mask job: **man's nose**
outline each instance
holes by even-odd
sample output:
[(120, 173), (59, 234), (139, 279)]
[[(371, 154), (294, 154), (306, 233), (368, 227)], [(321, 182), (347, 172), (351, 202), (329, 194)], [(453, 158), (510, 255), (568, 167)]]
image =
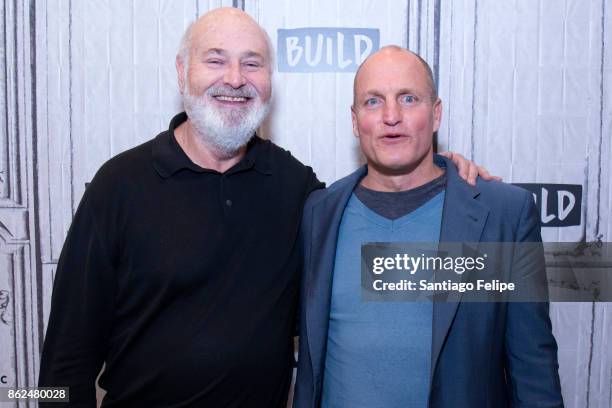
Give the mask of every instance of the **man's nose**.
[(390, 126), (394, 126), (401, 122), (401, 114), (399, 104), (393, 101), (385, 104), (383, 112), (383, 120), (386, 125)]
[(234, 62), (229, 64), (226, 72), (224, 76), (224, 82), (229, 85), (233, 88), (237, 89), (244, 85), (245, 85), (246, 81), (244, 75), (243, 75), (241, 66), (239, 62)]

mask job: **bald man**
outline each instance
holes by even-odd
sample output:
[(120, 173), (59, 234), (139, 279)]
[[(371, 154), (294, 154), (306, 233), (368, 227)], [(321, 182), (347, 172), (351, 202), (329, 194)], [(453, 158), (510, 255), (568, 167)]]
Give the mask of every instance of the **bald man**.
[[(461, 179), (452, 163), (433, 153), (432, 135), (440, 126), (442, 103), (438, 97), (430, 68), (420, 57), (400, 47), (388, 46), (371, 55), (359, 69), (354, 82), (353, 129), (367, 162), (365, 166), (326, 189), (313, 192), (307, 200), (301, 232), (304, 257), (299, 356), (294, 408), (340, 408), (437, 407), (460, 408), (497, 407), (562, 407), (555, 340), (552, 334), (547, 303), (372, 302), (362, 301), (361, 262), (361, 244), (373, 242), (424, 243), (461, 242), (541, 242), (539, 222), (531, 194), (514, 186), (480, 180), (474, 188)], [(546, 281), (540, 263), (527, 276), (530, 285)], [(522, 260), (512, 259), (508, 261), (512, 265)]]
[(298, 291), (300, 258), (296, 241), (304, 201), (311, 191), (321, 187), (311, 168), (303, 165), (284, 150), (254, 134), (269, 110), (271, 91), (271, 48), (265, 32), (247, 15), (238, 9), (222, 8), (207, 13), (186, 31), (176, 61), (178, 81), (186, 112), (173, 117), (168, 129), (152, 140), (116, 156), (102, 166), (85, 192), (66, 240), (56, 271), (49, 324), (43, 349), (39, 382), (41, 386), (70, 386), (70, 406), (96, 406), (95, 380), (105, 363), (99, 384), (106, 391), (103, 407), (285, 407), (290, 384), (293, 360), (292, 338)]
[(271, 91), (270, 47), (264, 32), (248, 15), (236, 9), (218, 9), (203, 16), (186, 33), (175, 63), (186, 112), (173, 117), (168, 130), (146, 143), (116, 156), (102, 166), (87, 189), (72, 224), (56, 272), (50, 318), (41, 361), (40, 386), (70, 386), (71, 406), (96, 406), (95, 380), (104, 362), (106, 367), (98, 383), (106, 392), (103, 407), (285, 407), (291, 377), (293, 356), (292, 337), (298, 285), (298, 252), (295, 243), (304, 200), (312, 190), (321, 187), (311, 168), (303, 165), (284, 150), (253, 134), (269, 110)]

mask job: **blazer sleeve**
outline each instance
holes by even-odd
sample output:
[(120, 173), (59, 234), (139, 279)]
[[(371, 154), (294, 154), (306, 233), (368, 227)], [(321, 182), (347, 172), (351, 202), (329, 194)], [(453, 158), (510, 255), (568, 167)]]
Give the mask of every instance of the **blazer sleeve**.
[(311, 195), (305, 206), (300, 231), (300, 237), (299, 242), (302, 259), (302, 272), (300, 289), (299, 322), (299, 340), (297, 368), (297, 374), (294, 393), (293, 404), (293, 408), (310, 408), (313, 404), (314, 392), (313, 394), (314, 381), (309, 350), (307, 333), (305, 329), (306, 321), (305, 315), (306, 310), (305, 303), (309, 286), (307, 278), (309, 273), (308, 267), (309, 263), (310, 247), (311, 242), (307, 236), (312, 229), (312, 201), (316, 193)]
[[(508, 370), (507, 374), (510, 388), (511, 407), (563, 407), (563, 402), (558, 372), (557, 345), (552, 332), (552, 327), (549, 315), (549, 305), (547, 301), (539, 302), (510, 302), (507, 306), (507, 313), (505, 343)], [(523, 284), (538, 285), (545, 287), (546, 279), (543, 251), (540, 245), (530, 247), (528, 256), (514, 256), (513, 269), (528, 273), (518, 277), (513, 275), (513, 279), (521, 279)], [(529, 242), (542, 243), (538, 216), (531, 194), (526, 192), (516, 233), (516, 243)]]
[[(304, 203), (301, 214), (301, 221), (298, 236), (298, 249), (300, 261), (299, 262), (299, 269), (298, 273), (301, 282), (304, 269), (304, 245), (306, 241), (304, 240), (303, 233), (304, 225), (306, 221), (305, 216), (306, 212), (309, 207), (308, 200), (318, 190), (325, 188), (325, 183), (319, 181), (315, 174), (309, 166), (307, 171), (309, 172), (306, 185), (306, 189)], [(294, 336), (299, 336), (300, 330), (300, 313), (302, 296), (300, 288), (298, 299), (298, 305), (295, 318)]]

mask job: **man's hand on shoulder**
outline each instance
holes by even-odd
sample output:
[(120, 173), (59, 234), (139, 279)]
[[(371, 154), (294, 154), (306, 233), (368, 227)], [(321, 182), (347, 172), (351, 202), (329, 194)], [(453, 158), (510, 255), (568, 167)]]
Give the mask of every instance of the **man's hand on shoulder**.
[(471, 185), (475, 186), (477, 177), (479, 176), (483, 179), (489, 181), (493, 180), (496, 181), (502, 181), (501, 177), (492, 175), (483, 166), (479, 166), (458, 153), (449, 152), (440, 152), (439, 154), (451, 160), (457, 167), (459, 176), (465, 180)]

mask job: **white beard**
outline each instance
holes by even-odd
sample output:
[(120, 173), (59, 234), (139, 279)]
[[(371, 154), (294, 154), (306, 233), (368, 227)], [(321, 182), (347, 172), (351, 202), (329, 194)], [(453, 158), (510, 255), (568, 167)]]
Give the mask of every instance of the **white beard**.
[[(253, 87), (245, 85), (244, 89), (234, 89), (230, 87), (210, 87), (203, 96), (197, 96), (192, 94), (187, 85), (183, 94), (184, 107), (194, 129), (201, 139), (223, 157), (232, 157), (237, 151), (248, 143), (254, 135), (257, 129), (268, 114), (270, 104), (263, 102)], [(247, 96), (255, 99), (255, 103), (251, 107), (241, 108), (218, 108), (211, 103), (206, 104), (206, 98), (210, 98), (216, 94), (222, 94), (230, 96)]]

